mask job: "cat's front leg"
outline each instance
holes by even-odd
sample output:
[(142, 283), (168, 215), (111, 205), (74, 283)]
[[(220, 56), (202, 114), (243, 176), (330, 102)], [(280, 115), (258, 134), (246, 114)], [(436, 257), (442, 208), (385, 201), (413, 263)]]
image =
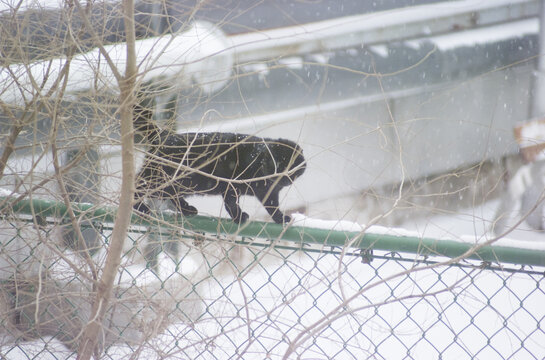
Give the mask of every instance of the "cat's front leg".
[(185, 216), (193, 216), (197, 214), (198, 210), (193, 206), (188, 204), (186, 200), (182, 197), (184, 196), (179, 195), (179, 196), (172, 197), (171, 200), (177, 209)]

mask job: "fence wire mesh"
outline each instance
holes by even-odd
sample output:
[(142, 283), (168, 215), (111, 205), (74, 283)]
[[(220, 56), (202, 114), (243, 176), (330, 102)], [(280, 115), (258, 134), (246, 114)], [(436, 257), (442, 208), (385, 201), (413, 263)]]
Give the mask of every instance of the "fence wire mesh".
[[(449, 259), (394, 252), (296, 243), (283, 240), (189, 232), (180, 227), (149, 227), (133, 225), (129, 235), (113, 297), (101, 335), (102, 359), (160, 358), (179, 359), (416, 359), (428, 358), (449, 359), (479, 358), (496, 359), (542, 359), (545, 354), (543, 268), (472, 261), (445, 264)], [(10, 214), (1, 220), (0, 272), (2, 276), (0, 303), (1, 338), (0, 357), (8, 359), (75, 359), (78, 340), (89, 315), (95, 289), (93, 279), (100, 271), (111, 232), (110, 226), (88, 222), (100, 235), (100, 248), (91, 258), (62, 244), (63, 224), (57, 219)]]

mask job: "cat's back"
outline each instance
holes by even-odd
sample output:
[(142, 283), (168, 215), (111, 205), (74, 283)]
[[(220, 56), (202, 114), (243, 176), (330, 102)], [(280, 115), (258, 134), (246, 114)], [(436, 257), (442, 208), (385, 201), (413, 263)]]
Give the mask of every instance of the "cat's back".
[(206, 162), (228, 161), (233, 160), (239, 163), (247, 163), (264, 145), (264, 139), (250, 135), (233, 133), (207, 132), (188, 132), (186, 133), (171, 133), (161, 139), (161, 142), (154, 144), (154, 152), (160, 156), (177, 162), (181, 161), (188, 162), (194, 165)]

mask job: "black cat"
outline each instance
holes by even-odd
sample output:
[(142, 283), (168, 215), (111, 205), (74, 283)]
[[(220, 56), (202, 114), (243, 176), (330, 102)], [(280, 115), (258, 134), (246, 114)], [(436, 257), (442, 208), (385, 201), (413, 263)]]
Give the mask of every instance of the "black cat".
[(282, 139), (270, 139), (248, 135), (229, 133), (187, 133), (177, 134), (158, 128), (151, 118), (152, 112), (137, 106), (135, 110), (135, 130), (144, 135), (150, 147), (142, 168), (137, 177), (136, 201), (134, 208), (139, 211), (149, 213), (150, 209), (143, 201), (145, 197), (170, 199), (181, 213), (186, 216), (197, 215), (197, 209), (186, 202), (184, 195), (211, 194), (222, 195), (227, 212), (236, 223), (244, 223), (250, 217), (239, 207), (238, 200), (241, 195), (252, 195), (258, 198), (276, 223), (287, 223), (292, 219), (279, 210), (279, 193), (282, 188), (289, 185), (305, 171), (305, 161), (301, 148), (293, 141)]

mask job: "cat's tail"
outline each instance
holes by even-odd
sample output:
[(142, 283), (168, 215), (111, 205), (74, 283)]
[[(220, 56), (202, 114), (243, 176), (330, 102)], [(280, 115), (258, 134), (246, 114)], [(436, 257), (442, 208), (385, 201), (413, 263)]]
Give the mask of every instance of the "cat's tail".
[(153, 111), (151, 108), (143, 106), (140, 104), (136, 104), (133, 111), (134, 120), (133, 122), (135, 133), (143, 136), (146, 142), (151, 143), (159, 142), (164, 132), (165, 131), (158, 127), (153, 119)]

